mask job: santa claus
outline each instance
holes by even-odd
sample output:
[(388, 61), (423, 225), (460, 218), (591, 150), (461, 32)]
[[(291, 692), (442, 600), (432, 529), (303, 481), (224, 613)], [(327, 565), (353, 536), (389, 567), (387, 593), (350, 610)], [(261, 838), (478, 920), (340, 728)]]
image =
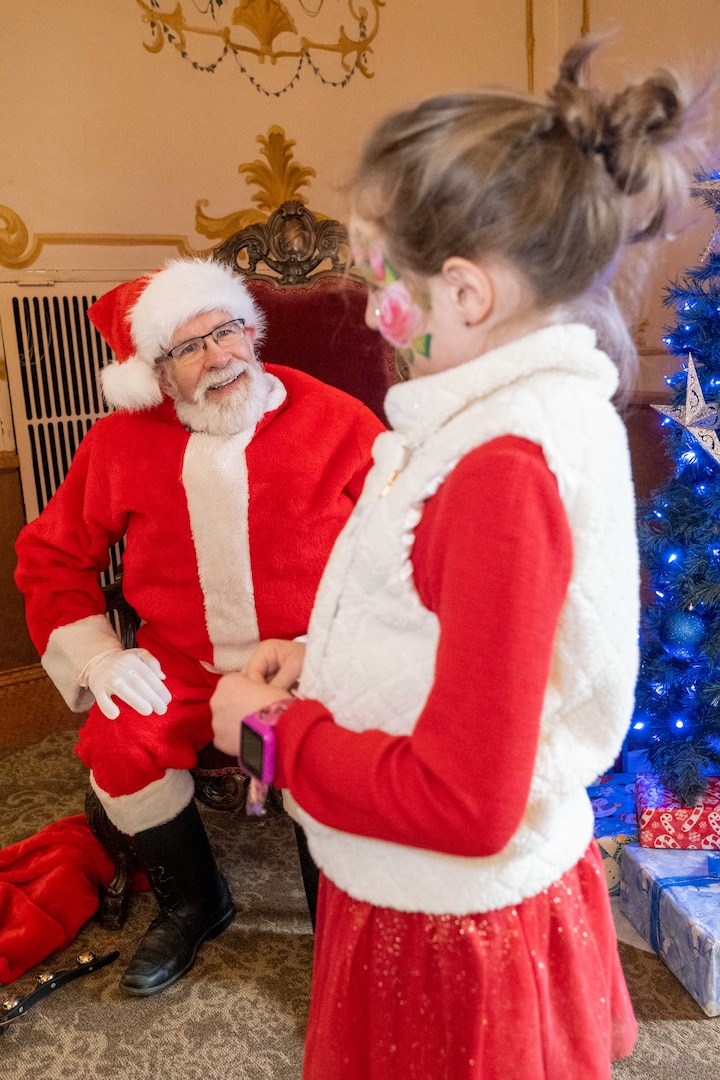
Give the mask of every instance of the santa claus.
[[(90, 711), (75, 748), (112, 823), (130, 836), (159, 903), (160, 914), (147, 931), (120, 984), (131, 994), (151, 995), (171, 985), (189, 970), (202, 943), (226, 929), (234, 917), (233, 899), (215, 861), (193, 798), (192, 769), (199, 750), (212, 740), (209, 701), (220, 674), (241, 669), (260, 638), (293, 638), (305, 632), (317, 585), (334, 540), (354, 507), (370, 462), (371, 445), (383, 426), (363, 404), (295, 369), (261, 364), (256, 356), (265, 321), (239, 275), (215, 261), (177, 258), (156, 272), (117, 287), (94, 303), (87, 313), (116, 356), (102, 371), (103, 394), (115, 411), (97, 421), (81, 441), (66, 478), (39, 517), (24, 528), (18, 540), (16, 582), (25, 595), (28, 627), (45, 669), (73, 710)], [(123, 592), (142, 620), (135, 649), (123, 649), (105, 614), (105, 600), (97, 579), (109, 562), (109, 549), (124, 537)]]

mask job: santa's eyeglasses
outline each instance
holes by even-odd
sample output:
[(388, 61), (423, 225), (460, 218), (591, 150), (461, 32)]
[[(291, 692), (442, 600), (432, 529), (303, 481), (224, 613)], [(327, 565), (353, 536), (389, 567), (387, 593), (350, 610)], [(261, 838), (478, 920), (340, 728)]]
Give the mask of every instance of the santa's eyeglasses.
[(186, 340), (171, 348), (165, 355), (180, 365), (190, 363), (200, 358), (207, 348), (205, 343), (207, 338), (211, 338), (218, 346), (231, 348), (245, 338), (245, 321), (241, 319), (236, 319), (221, 324), (206, 334), (196, 336)]

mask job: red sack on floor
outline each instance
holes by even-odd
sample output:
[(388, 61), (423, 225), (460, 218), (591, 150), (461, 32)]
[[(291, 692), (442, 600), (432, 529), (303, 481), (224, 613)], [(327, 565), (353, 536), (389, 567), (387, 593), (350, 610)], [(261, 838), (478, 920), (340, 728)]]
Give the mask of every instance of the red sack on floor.
[[(97, 911), (99, 904), (99, 886), (109, 884), (115, 872), (110, 857), (93, 835), (83, 813), (51, 823), (36, 834), (0, 851), (0, 983), (9, 984), (54, 952), (61, 950), (71, 943), (84, 923)], [(134, 892), (148, 888), (144, 874), (137, 873), (133, 883)]]

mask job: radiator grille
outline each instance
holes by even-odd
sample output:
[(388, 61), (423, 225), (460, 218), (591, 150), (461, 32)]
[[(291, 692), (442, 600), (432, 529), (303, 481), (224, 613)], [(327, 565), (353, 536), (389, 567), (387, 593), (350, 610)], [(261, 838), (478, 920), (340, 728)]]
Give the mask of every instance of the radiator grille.
[[(48, 287), (24, 287), (16, 283), (0, 285), (0, 314), (26, 519), (30, 521), (40, 513), (64, 478), (81, 439), (97, 418), (108, 411), (99, 390), (99, 371), (112, 359), (112, 352), (87, 318), (88, 306), (117, 282), (87, 283), (53, 283)], [(121, 544), (111, 552), (111, 569), (106, 578), (112, 579), (118, 568), (121, 552)]]
[[(20, 463), (28, 520), (41, 511), (64, 477), (80, 440), (97, 417), (107, 411), (98, 392), (98, 373), (111, 356), (108, 347), (86, 318), (87, 309), (96, 297), (80, 295), (45, 295), (11, 296), (12, 322), (17, 352), (17, 372), (19, 377), (23, 415), (17, 416), (17, 395), (11, 392), (16, 433), (24, 424), (30, 459)], [(23, 464), (32, 468), (30, 492)]]

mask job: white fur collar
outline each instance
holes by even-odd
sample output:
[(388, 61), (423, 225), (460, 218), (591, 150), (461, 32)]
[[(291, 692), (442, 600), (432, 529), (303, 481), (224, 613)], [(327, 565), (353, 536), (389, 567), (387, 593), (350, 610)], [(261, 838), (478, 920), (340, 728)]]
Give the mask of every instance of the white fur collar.
[(610, 359), (595, 347), (595, 331), (583, 324), (557, 324), (542, 329), (482, 355), (467, 363), (437, 373), (394, 385), (387, 393), (384, 405), (387, 417), (393, 429), (406, 435), (411, 444), (423, 442), (429, 434), (445, 424), (455, 412), (466, 407), (469, 400), (484, 398), (499, 388), (537, 371), (550, 370), (583, 376), (598, 384), (598, 393), (609, 399), (616, 390), (618, 379), (617, 369)]

